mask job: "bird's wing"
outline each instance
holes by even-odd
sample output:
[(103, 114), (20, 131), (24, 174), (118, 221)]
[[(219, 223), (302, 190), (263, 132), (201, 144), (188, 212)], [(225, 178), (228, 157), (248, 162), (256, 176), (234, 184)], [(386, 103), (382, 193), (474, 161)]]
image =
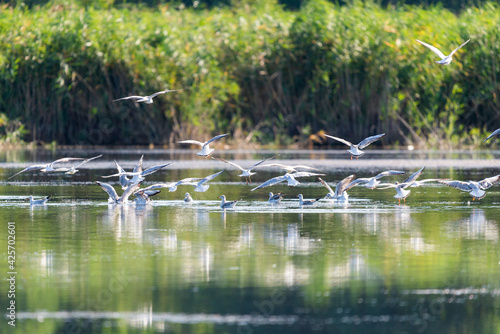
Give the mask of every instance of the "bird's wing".
[(468, 40), (462, 44), (454, 50), (451, 52), (449, 56), (451, 57), (454, 53), (465, 45), (470, 41), (470, 39)]
[(242, 171), (244, 171), (244, 169), (240, 166), (237, 164), (226, 160), (221, 158), (218, 158), (210, 157), (215, 160), (219, 160), (233, 166)]
[(194, 140), (182, 140), (184, 141), (180, 141), (176, 143), (187, 144), (193, 144), (198, 145), (203, 147), (204, 143)]
[(212, 142), (224, 137), (228, 135), (229, 134), (220, 134), (222, 135), (218, 135), (212, 138), (206, 142), (201, 146), (205, 147), (207, 145), (208, 145)]
[(141, 185), (142, 181), (140, 181), (135, 183), (134, 183), (126, 188), (122, 194), (120, 198), (123, 201), (121, 202), (125, 202), (130, 196), (130, 195), (138, 189), (139, 189), (140, 185)]
[(275, 158), (279, 155), (275, 155), (273, 156), (268, 158), (264, 158), (264, 159), (258, 162), (248, 169), (251, 170), (256, 167), (260, 165), (264, 162), (268, 160), (270, 160)]
[(252, 191), (270, 186), (287, 180), (286, 176), (282, 175), (282, 176), (275, 177), (266, 181), (260, 185), (250, 190)]
[(325, 134), (326, 137), (336, 140), (348, 146), (352, 146), (353, 144), (350, 142), (346, 140), (336, 137), (328, 135)]
[(418, 183), (423, 183), (436, 182), (441, 181), (446, 179), (425, 179), (423, 180), (419, 180)]
[(457, 181), (451, 180), (453, 181), (444, 180), (440, 180), (439, 183), (447, 185), (451, 187), (453, 187), (460, 190), (469, 192), (473, 190), (473, 188), (466, 182), (461, 181)]
[(199, 181), (198, 184), (202, 184), (209, 181), (213, 179), (223, 172), (225, 171), (223, 169), (222, 171), (215, 173), (204, 178)]
[(171, 182), (173, 183), (162, 183), (154, 184), (142, 189), (142, 190), (147, 191), (163, 188), (169, 188), (175, 184), (175, 183)]
[(343, 193), (345, 191), (349, 189), (348, 187), (354, 179), (355, 178), (355, 174), (352, 174), (340, 181), (339, 182), (336, 187), (336, 191), (337, 195), (339, 195)]
[(381, 183), (376, 186), (376, 189), (384, 189), (395, 188), (400, 184), (385, 183)]
[(330, 194), (334, 194), (334, 193), (333, 189), (329, 186), (327, 182), (322, 179), (318, 177), (318, 178), (322, 184), (326, 187)]
[(116, 167), (119, 173), (125, 173), (125, 170), (115, 161), (117, 160), (114, 160)]
[(142, 172), (143, 160), (144, 155), (141, 155), (141, 157), (138, 162), (136, 166), (133, 170), (134, 173), (138, 173)]
[(436, 54), (442, 59), (446, 58), (446, 57), (440, 50), (433, 46), (423, 42), (419, 40), (417, 40), (417, 41), (428, 48)]
[(162, 190), (148, 190), (144, 189), (143, 192), (144, 193), (149, 197), (155, 196), (156, 195), (162, 192), (160, 191)]
[(492, 137), (497, 135), (500, 134), (500, 128), (496, 130), (489, 135), (483, 142), (485, 142)]
[(324, 176), (325, 174), (318, 173), (304, 172), (294, 172), (292, 173), (287, 173), (290, 175), (294, 177), (294, 178), (301, 177), (319, 176)]
[(171, 162), (166, 164), (154, 166), (147, 169), (143, 171), (142, 170), (141, 176), (146, 176), (156, 172), (161, 169), (171, 164)]
[(95, 159), (102, 157), (102, 155), (98, 155), (100, 156), (96, 156), (85, 160), (81, 162), (73, 168), (75, 168), (75, 169), (86, 163), (87, 163)]
[(84, 160), (84, 158), (73, 158), (67, 157), (69, 158), (63, 158), (56, 160), (49, 164), (49, 165), (53, 165), (66, 162), (80, 160)]
[(46, 165), (33, 165), (24, 169), (9, 177), (7, 180), (12, 178), (24, 172), (34, 170), (39, 170), (44, 168), (48, 166)]
[(112, 200), (116, 201), (119, 198), (116, 192), (116, 191), (110, 184), (98, 181), (95, 181), (95, 183), (99, 185), (109, 196)]
[(375, 176), (375, 180), (376, 178), (377, 180), (383, 177), (395, 175), (399, 175), (407, 173), (403, 171), (389, 170), (390, 171), (386, 171), (382, 172)]
[(165, 91), (160, 91), (153, 94), (149, 96), (149, 98), (153, 98), (157, 96), (158, 95), (163, 94), (168, 92), (172, 92), (179, 91), (181, 90), (163, 90)]
[(372, 143), (380, 139), (385, 136), (385, 133), (381, 133), (383, 134), (380, 134), (368, 137), (362, 140), (358, 145), (359, 149), (362, 149), (368, 146)]
[(183, 179), (177, 182), (176, 185), (187, 184), (193, 184), (193, 182), (198, 182), (204, 178), (186, 178), (184, 179)]
[(410, 184), (414, 182), (422, 173), (425, 167), (422, 167), (421, 169), (414, 173), (401, 183), (405, 183)]
[(365, 183), (367, 182), (366, 179), (362, 178), (354, 180), (347, 185), (344, 190), (345, 191), (346, 191), (359, 184)]
[(489, 188), (500, 181), (500, 175), (498, 175), (488, 178), (486, 178), (479, 182), (480, 186), (482, 190), (485, 190)]
[(145, 97), (141, 96), (127, 96), (129, 97), (125, 97), (113, 100), (113, 102), (119, 101), (121, 100), (136, 99), (142, 99)]

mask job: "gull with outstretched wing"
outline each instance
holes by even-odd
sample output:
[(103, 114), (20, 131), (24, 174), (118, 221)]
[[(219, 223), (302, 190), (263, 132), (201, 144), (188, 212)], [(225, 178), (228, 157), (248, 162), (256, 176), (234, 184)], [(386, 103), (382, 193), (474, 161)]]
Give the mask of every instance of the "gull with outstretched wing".
[(205, 142), (202, 142), (194, 140), (186, 140), (180, 141), (177, 143), (184, 144), (193, 144), (198, 145), (202, 147), (201, 151), (196, 153), (199, 156), (208, 157), (213, 153), (214, 149), (210, 149), (209, 144), (215, 141), (228, 135), (229, 134), (222, 134), (216, 136)]
[(348, 146), (350, 146), (350, 150), (346, 150), (351, 154), (351, 160), (353, 156), (357, 158), (357, 159), (366, 153), (362, 151), (362, 150), (374, 142), (380, 139), (385, 136), (385, 132), (377, 135), (371, 136), (364, 139), (356, 145), (344, 139), (328, 135), (325, 134), (326, 137), (333, 139), (342, 143)]
[(250, 190), (253, 191), (259, 189), (277, 184), (283, 182), (287, 182), (288, 186), (295, 186), (301, 183), (295, 179), (298, 177), (323, 176), (324, 174), (313, 173), (307, 172), (295, 172), (293, 173), (287, 173), (284, 175), (276, 177), (273, 178), (268, 180), (260, 185)]
[(277, 155), (270, 157), (262, 160), (253, 165), (249, 168), (245, 169), (239, 165), (233, 162), (231, 162), (221, 158), (213, 158), (211, 159), (218, 160), (219, 160), (235, 167), (241, 171), (243, 173), (237, 176), (244, 177), (245, 177), (247, 185), (250, 181), (251, 184), (251, 176), (257, 174), (251, 170), (260, 165), (267, 160), (274, 159)]
[(480, 181), (468, 181), (468, 182), (452, 180), (441, 180), (438, 182), (460, 190), (468, 192), (473, 198), (473, 200), (477, 199), (478, 200), (483, 199), (486, 195), (485, 189), (486, 190), (500, 181), (500, 174), (492, 177), (484, 179)]
[(54, 168), (54, 165), (66, 162), (80, 160), (84, 160), (84, 158), (73, 158), (70, 157), (66, 158), (62, 158), (46, 164), (42, 164), (34, 165), (28, 167), (9, 177), (8, 179), (10, 179), (26, 171), (39, 170), (42, 172), (66, 172), (70, 170), (69, 168)]
[(164, 91), (160, 91), (148, 96), (138, 96), (132, 95), (134, 96), (129, 96), (113, 100), (113, 102), (124, 100), (128, 100), (131, 99), (135, 101), (133, 102), (143, 102), (147, 104), (152, 104), (153, 102), (153, 98), (161, 94), (166, 94), (164, 93), (180, 91), (182, 90), (162, 90)]
[(433, 46), (419, 40), (416, 41), (428, 48), (441, 58), (441, 60), (435, 62), (442, 65), (448, 65), (452, 62), (452, 57), (456, 51), (457, 51), (465, 45), (471, 40), (469, 39), (454, 50), (447, 56), (443, 54), (440, 50)]

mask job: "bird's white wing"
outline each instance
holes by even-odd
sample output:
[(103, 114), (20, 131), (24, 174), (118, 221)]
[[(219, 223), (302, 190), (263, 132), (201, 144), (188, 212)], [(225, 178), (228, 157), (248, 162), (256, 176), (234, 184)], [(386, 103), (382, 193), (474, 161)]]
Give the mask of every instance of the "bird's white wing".
[(446, 58), (446, 57), (440, 50), (433, 46), (419, 40), (417, 40), (417, 41), (428, 48), (436, 54), (442, 59)]
[(382, 172), (375, 176), (375, 180), (376, 178), (377, 180), (383, 177), (395, 175), (399, 175), (407, 173), (403, 171), (389, 170), (390, 171), (386, 171)]
[(32, 165), (22, 170), (11, 176), (6, 180), (8, 180), (24, 172), (34, 170), (39, 170), (44, 168), (48, 166), (46, 165)]
[(422, 173), (425, 167), (422, 167), (422, 168), (410, 176), (404, 181), (401, 183), (408, 184), (408, 185), (414, 182)]
[(354, 179), (355, 178), (355, 174), (352, 174), (342, 180), (337, 184), (335, 193), (337, 194), (335, 195), (340, 195), (345, 191), (349, 189), (348, 187)]
[(500, 128), (496, 130), (489, 135), (483, 142), (485, 142), (492, 137), (497, 135), (500, 134)]
[(198, 184), (202, 184), (209, 181), (213, 179), (219, 175), (223, 172), (225, 171), (223, 169), (222, 171), (215, 173), (204, 178), (199, 181)]
[(399, 186), (400, 184), (385, 183), (381, 183), (376, 186), (376, 189), (384, 189), (395, 188)]
[(358, 145), (359, 149), (362, 149), (368, 146), (372, 143), (380, 139), (385, 136), (385, 133), (381, 133), (383, 134), (380, 134), (368, 137), (362, 140)]
[(268, 180), (263, 183), (260, 185), (250, 190), (252, 191), (274, 185), (287, 180), (286, 176), (282, 175), (284, 176), (279, 176)]
[(362, 178), (354, 180), (347, 185), (344, 190), (345, 191), (346, 191), (359, 184), (366, 183), (366, 179)]
[(318, 178), (322, 184), (326, 187), (329, 192), (329, 193), (333, 195), (334, 193), (333, 189), (329, 186), (327, 182), (322, 179), (318, 177)]
[(142, 172), (143, 160), (144, 155), (142, 155), (136, 166), (133, 170), (134, 173)]
[(346, 140), (336, 137), (328, 135), (325, 134), (326, 137), (336, 140), (348, 146), (352, 146), (353, 144), (350, 142)]
[(486, 178), (479, 182), (480, 186), (482, 190), (485, 190), (489, 188), (500, 181), (500, 175), (498, 175), (488, 178)]
[(80, 160), (84, 160), (84, 158), (62, 158), (57, 160), (56, 160), (49, 164), (49, 166), (61, 163), (72, 161)]
[(85, 160), (81, 162), (77, 165), (74, 168), (76, 169), (82, 165), (87, 163), (95, 159), (102, 157), (102, 155), (98, 155), (100, 156), (96, 156)]
[(113, 100), (113, 102), (119, 101), (122, 100), (135, 99), (139, 100), (137, 99), (142, 99), (145, 97), (143, 96), (127, 96), (129, 97), (125, 97)]
[(160, 91), (153, 94), (149, 96), (149, 98), (153, 98), (157, 96), (157, 95), (164, 94), (168, 92), (172, 92), (179, 91), (181, 90), (163, 90), (165, 91)]
[(260, 165), (264, 162), (268, 160), (269, 160), (273, 159), (277, 157), (277, 155), (275, 155), (273, 156), (268, 158), (264, 158), (264, 159), (258, 162), (248, 169), (251, 170), (254, 168), (255, 168)]
[(110, 184), (98, 181), (95, 181), (95, 183), (99, 185), (109, 196), (112, 200), (116, 201), (119, 198), (116, 192), (116, 191)]
[(212, 138), (208, 141), (203, 144), (202, 146), (205, 147), (207, 145), (208, 145), (214, 141), (215, 141), (228, 135), (229, 134), (220, 134), (222, 135), (218, 135)]
[(233, 166), (242, 171), (244, 171), (244, 169), (240, 166), (237, 164), (226, 160), (221, 158), (217, 158), (211, 157), (212, 159), (221, 161), (228, 164)]
[(120, 198), (122, 202), (126, 202), (132, 193), (139, 189), (140, 185), (143, 182), (141, 181), (134, 183), (126, 188), (122, 194)]
[(450, 57), (453, 56), (454, 53), (465, 45), (470, 41), (470, 39), (468, 40), (462, 44), (450, 53), (449, 57), (450, 55)]
[(203, 147), (204, 143), (194, 140), (182, 140), (184, 141), (180, 141), (176, 143), (187, 144), (193, 144), (198, 145)]
[(161, 169), (171, 164), (171, 162), (166, 164), (154, 166), (147, 169), (143, 171), (142, 170), (141, 176), (146, 176), (156, 172)]
[(470, 185), (466, 182), (460, 181), (456, 181), (440, 180), (439, 183), (447, 185), (451, 187), (453, 187), (460, 190), (469, 192), (473, 190), (473, 188), (469, 186)]
[(294, 177), (294, 178), (301, 177), (319, 176), (324, 176), (325, 174), (318, 173), (304, 172), (293, 172), (288, 174)]
[(143, 191), (147, 191), (164, 188), (169, 188), (174, 185), (176, 184), (172, 182), (170, 183), (162, 183), (154, 184), (142, 189)]

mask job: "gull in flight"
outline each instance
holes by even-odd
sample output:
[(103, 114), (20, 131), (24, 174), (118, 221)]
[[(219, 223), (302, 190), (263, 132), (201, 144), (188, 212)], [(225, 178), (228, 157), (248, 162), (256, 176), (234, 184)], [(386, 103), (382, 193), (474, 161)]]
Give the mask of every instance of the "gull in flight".
[(359, 144), (355, 145), (348, 141), (341, 138), (336, 137), (328, 135), (325, 134), (326, 137), (336, 140), (348, 146), (350, 146), (350, 150), (346, 150), (351, 154), (351, 160), (354, 155), (357, 159), (366, 153), (361, 150), (363, 149), (371, 144), (385, 136), (385, 133), (381, 133), (383, 134), (380, 134), (365, 138)]
[(215, 141), (228, 135), (229, 134), (222, 134), (216, 136), (205, 142), (201, 142), (194, 140), (186, 140), (180, 141), (177, 143), (186, 144), (193, 144), (198, 145), (202, 147), (201, 151), (197, 153), (198, 156), (207, 157), (208, 157), (213, 153), (214, 149), (210, 149), (209, 144)]
[(175, 192), (176, 191), (178, 186), (181, 185), (194, 185), (199, 181), (203, 179), (201, 178), (185, 178), (185, 179), (175, 182), (163, 183), (159, 183), (151, 185), (146, 188), (143, 189), (146, 190), (150, 190), (164, 188), (168, 188), (170, 193), (171, 192)]
[(47, 164), (33, 165), (26, 168), (8, 178), (9, 179), (10, 179), (26, 171), (39, 170), (42, 172), (65, 172), (71, 170), (67, 168), (54, 168), (54, 165), (66, 162), (78, 160), (84, 160), (84, 158), (62, 158)]
[(225, 171), (223, 169), (222, 171), (212, 174), (206, 177), (201, 179), (197, 182), (189, 183), (195, 187), (194, 191), (199, 192), (204, 192), (209, 189), (209, 185), (205, 184), (207, 182), (213, 179)]
[(325, 197), (325, 199), (332, 199), (340, 201), (347, 201), (349, 196), (346, 191), (363, 181), (356, 182), (359, 180), (352, 181), (355, 179), (355, 174), (352, 174), (340, 181), (336, 186), (335, 190), (334, 192), (327, 182), (320, 178), (318, 178), (322, 184), (326, 187), (329, 192)]
[[(119, 177), (119, 182), (123, 190), (124, 190), (130, 185), (139, 181), (140, 181), (139, 177), (137, 175), (135, 176), (131, 179), (127, 178), (126, 173), (126, 171), (114, 160), (115, 164), (118, 171), (118, 174), (122, 174)], [(142, 170), (143, 158), (143, 154), (135, 167), (134, 167), (133, 173), (141, 172)]]
[(76, 169), (78, 168), (84, 164), (85, 164), (95, 159), (102, 157), (102, 155), (99, 155), (85, 160), (81, 162), (75, 166), (71, 167), (65, 174), (69, 174), (72, 175), (78, 172), (80, 170)]
[(388, 170), (390, 171), (386, 171), (382, 172), (375, 176), (370, 178), (358, 178), (357, 180), (360, 185), (365, 187), (369, 189), (375, 189), (377, 186), (382, 181), (379, 181), (382, 177), (405, 174), (406, 172), (402, 171)]
[(418, 40), (416, 41), (428, 48), (441, 58), (441, 60), (435, 62), (442, 65), (448, 65), (451, 63), (453, 54), (458, 50), (468, 43), (471, 40), (469, 39), (450, 53), (448, 56), (445, 56), (440, 50), (433, 46)]
[(237, 200), (233, 201), (226, 202), (226, 198), (225, 195), (221, 195), (219, 198), (222, 200), (221, 205), (220, 204), (221, 209), (225, 209), (232, 208), (236, 205), (238, 201)]
[(301, 169), (312, 170), (320, 172), (322, 172), (321, 170), (311, 167), (303, 165), (295, 165), (295, 166), (279, 164), (278, 163), (275, 163), (271, 164), (262, 165), (259, 167), (278, 167), (285, 170), (288, 173), (292, 173), (300, 171), (298, 170)]
[(45, 205), (47, 202), (51, 197), (50, 195), (42, 199), (35, 200), (31, 194), (26, 200), (28, 200), (29, 198), (30, 204), (31, 205)]
[(468, 192), (473, 198), (473, 200), (477, 199), (478, 200), (483, 199), (486, 195), (485, 189), (486, 190), (500, 181), (500, 174), (492, 177), (484, 179), (480, 181), (468, 181), (468, 182), (449, 180), (440, 180), (439, 182), (448, 186), (456, 188), (460, 190)]
[(129, 182), (133, 182), (133, 184), (137, 183), (138, 182), (143, 181), (145, 176), (152, 174), (165, 167), (171, 164), (171, 161), (170, 163), (154, 166), (147, 169), (143, 171), (132, 172), (118, 171), (120, 172), (115, 174), (104, 176), (101, 177), (103, 178), (107, 178), (119, 176), (133, 176), (132, 180), (128, 181)]
[(276, 194), (273, 194), (273, 192), (270, 192), (268, 202), (271, 204), (279, 204), (283, 198), (283, 197), (285, 194), (281, 192)]
[(151, 197), (156, 195), (160, 193), (162, 191), (158, 190), (152, 190), (140, 189), (133, 193), (137, 197), (134, 201), (135, 203), (139, 205), (143, 205), (147, 204), (151, 202)]
[(192, 196), (188, 193), (185, 194), (184, 202), (189, 203), (193, 202), (193, 200)]
[(113, 102), (124, 100), (130, 100), (128, 99), (136, 100), (133, 102), (143, 102), (147, 104), (152, 104), (153, 102), (153, 98), (161, 94), (164, 94), (170, 92), (181, 91), (179, 90), (163, 90), (165, 91), (160, 91), (148, 96), (130, 96), (117, 99), (113, 100)]
[(401, 183), (395, 182), (395, 184), (381, 184), (376, 188), (381, 189), (395, 188), (396, 192), (397, 192), (394, 198), (398, 199), (399, 204), (401, 199), (405, 200), (410, 194), (411, 191), (406, 189), (414, 184), (419, 176), (421, 175), (425, 167), (422, 167), (421, 169), (414, 173)]
[(485, 142), (492, 137), (497, 135), (500, 134), (500, 128), (496, 130), (489, 135), (483, 142)]
[(242, 171), (242, 174), (241, 174), (237, 176), (244, 177), (245, 177), (247, 185), (250, 181), (251, 184), (251, 176), (257, 174), (253, 172), (251, 170), (260, 165), (264, 162), (268, 160), (273, 159), (277, 156), (275, 154), (275, 156), (268, 158), (266, 158), (258, 162), (249, 168), (245, 169), (239, 165), (221, 158), (212, 158), (212, 159), (221, 161), (231, 165)]
[(450, 179), (426, 179), (422, 180), (417, 180), (413, 182), (410, 186), (411, 187), (418, 187), (422, 186), (426, 183), (434, 182), (447, 181), (452, 180)]
[(313, 173), (307, 172), (294, 172), (292, 173), (287, 173), (284, 175), (276, 177), (273, 178), (268, 180), (260, 185), (250, 190), (252, 191), (273, 185), (283, 182), (287, 181), (289, 187), (290, 186), (295, 186), (301, 183), (294, 178), (300, 177), (321, 176), (326, 175), (324, 174)]
[(127, 202), (129, 197), (137, 190), (139, 189), (141, 182), (138, 182), (128, 186), (121, 196), (117, 195), (116, 191), (110, 184), (98, 181), (94, 182), (99, 185), (109, 196), (108, 201), (108, 203), (113, 204), (122, 204)]
[(299, 199), (299, 206), (303, 206), (312, 205), (321, 199), (319, 198), (312, 200), (305, 200), (304, 201), (302, 193), (297, 196)]

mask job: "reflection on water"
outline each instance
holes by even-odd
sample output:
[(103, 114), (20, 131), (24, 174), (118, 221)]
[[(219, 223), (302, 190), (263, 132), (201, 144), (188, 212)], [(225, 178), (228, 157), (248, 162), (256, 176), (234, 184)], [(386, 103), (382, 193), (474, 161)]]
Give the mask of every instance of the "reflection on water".
[[(498, 192), (492, 191), (481, 204), (467, 205), (460, 193), (445, 191), (438, 187), (415, 190), (404, 205), (398, 205), (392, 197), (393, 193), (353, 189), (350, 202), (341, 205), (323, 201), (310, 208), (300, 208), (292, 198), (299, 192), (310, 193), (310, 198), (323, 195), (321, 186), (308, 185), (298, 189), (287, 189), (290, 197), (278, 206), (268, 206), (266, 193), (248, 193), (247, 185), (220, 182), (189, 204), (182, 202), (184, 192), (161, 194), (149, 205), (107, 205), (105, 195), (93, 184), (45, 186), (32, 190), (25, 185), (2, 187), (2, 221), (16, 221), (17, 268), (22, 277), (18, 282), (18, 331), (28, 333), (123, 333), (185, 332), (222, 333), (296, 333), (319, 332), (363, 333), (368, 331), (380, 333), (412, 333), (477, 332), (496, 332), (500, 330), (500, 282), (499, 219), (497, 211)], [(16, 200), (9, 201), (8, 196), (21, 196), (25, 192), (56, 193), (55, 199), (46, 206), (32, 207)], [(222, 211), (217, 199), (222, 190), (242, 200), (235, 209)], [(5, 258), (6, 228), (0, 230), (0, 245)], [(5, 305), (9, 302), (2, 290), (0, 304)], [(2, 261), (0, 270), (7, 273), (7, 262)], [(2, 333), (9, 327), (2, 321), (0, 328)]]

